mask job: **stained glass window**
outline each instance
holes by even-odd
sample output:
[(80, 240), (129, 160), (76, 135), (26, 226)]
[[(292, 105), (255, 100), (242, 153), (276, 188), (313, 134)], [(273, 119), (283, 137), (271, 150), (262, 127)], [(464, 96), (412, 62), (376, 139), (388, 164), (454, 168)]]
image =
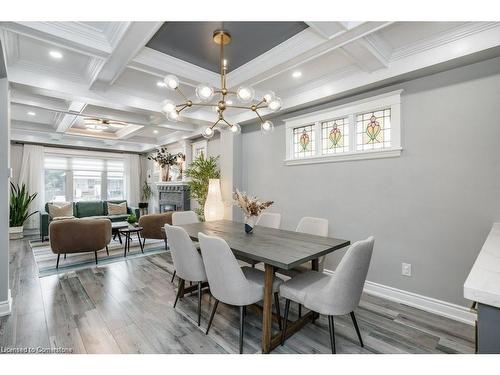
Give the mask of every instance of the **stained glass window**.
[(322, 139), (322, 154), (349, 152), (349, 130), (348, 117), (324, 122), (321, 123)]
[(356, 115), (356, 150), (361, 151), (386, 148), (391, 147), (391, 109), (384, 109)]
[(293, 129), (293, 152), (295, 158), (300, 158), (315, 155), (315, 146), (314, 125), (306, 125), (308, 126), (298, 127)]

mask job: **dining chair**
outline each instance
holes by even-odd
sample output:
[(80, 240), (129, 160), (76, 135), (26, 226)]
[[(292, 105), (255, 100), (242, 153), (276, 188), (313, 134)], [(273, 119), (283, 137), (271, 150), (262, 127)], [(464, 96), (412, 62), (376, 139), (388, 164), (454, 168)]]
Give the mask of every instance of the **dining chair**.
[(201, 311), (202, 283), (207, 281), (207, 277), (204, 266), (203, 261), (201, 257), (185, 229), (181, 227), (166, 224), (165, 228), (172, 256), (173, 263), (179, 278), (179, 285), (173, 308), (175, 308), (179, 298), (184, 291), (185, 281), (198, 282), (198, 326), (200, 325)]
[[(246, 312), (246, 307), (262, 300), (264, 296), (264, 272), (247, 266), (241, 267), (226, 241), (221, 238), (198, 233), (202, 256), (208, 280), (210, 291), (215, 301), (210, 317), (206, 332), (207, 335), (210, 328), (219, 302), (239, 307), (240, 319), (239, 353), (243, 352), (244, 323)], [(275, 277), (273, 281), (273, 291), (280, 330), (281, 330), (281, 316), (279, 308), (278, 294), (279, 286), (283, 281), (279, 278)]]
[(280, 228), (281, 218), (281, 214), (279, 213), (269, 213), (265, 212), (261, 214), (257, 220), (256, 225), (275, 229), (279, 229)]
[[(187, 224), (199, 223), (199, 219), (197, 214), (193, 211), (176, 211), (172, 213), (172, 225), (177, 226)], [(176, 275), (176, 271), (174, 268), (174, 270), (171, 281), (172, 283), (174, 280)], [(197, 244), (196, 241), (195, 244)]]
[(355, 329), (361, 346), (364, 346), (354, 312), (359, 303), (366, 278), (374, 246), (374, 237), (372, 236), (365, 240), (356, 242), (349, 248), (332, 276), (327, 275), (321, 272), (311, 271), (301, 274), (287, 281), (280, 286), (280, 295), (286, 299), (285, 306), (284, 321), (281, 340), (282, 346), (285, 340), (290, 301), (294, 301), (317, 313), (328, 316), (330, 338), (332, 353), (336, 353), (334, 330), (334, 316), (350, 314)]

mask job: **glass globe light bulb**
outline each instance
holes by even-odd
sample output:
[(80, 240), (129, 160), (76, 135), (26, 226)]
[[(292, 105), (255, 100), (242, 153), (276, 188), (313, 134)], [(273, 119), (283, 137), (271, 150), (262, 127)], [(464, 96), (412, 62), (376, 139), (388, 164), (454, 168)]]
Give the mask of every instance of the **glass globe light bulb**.
[(204, 138), (208, 139), (212, 138), (214, 134), (214, 130), (210, 127), (208, 127), (203, 130), (202, 135)]
[(275, 99), (275, 93), (272, 91), (268, 91), (263, 95), (263, 99), (267, 102), (265, 103), (269, 103)]
[(275, 99), (271, 101), (268, 105), (268, 109), (273, 112), (275, 112), (281, 109), (282, 105), (282, 102), (280, 98), (275, 98)]
[(166, 77), (165, 75), (164, 82), (165, 84), (169, 89), (174, 90), (178, 88), (179, 84), (179, 78), (174, 75), (167, 75)]
[(179, 114), (176, 110), (171, 112), (170, 111), (167, 115), (167, 118), (168, 120), (173, 122), (177, 122), (179, 118)]
[(267, 120), (268, 121), (264, 121), (261, 125), (261, 129), (262, 133), (267, 134), (272, 133), (274, 130), (274, 125), (272, 122)]
[(214, 89), (210, 86), (206, 84), (202, 84), (198, 85), (195, 91), (196, 91), (196, 95), (200, 100), (205, 102), (211, 100), (214, 94)]
[(162, 111), (165, 115), (176, 110), (176, 106), (175, 102), (169, 99), (167, 99), (162, 102)]
[(233, 134), (237, 134), (241, 133), (241, 127), (240, 125), (236, 123), (237, 124), (233, 124), (229, 129), (229, 131)]
[(248, 86), (241, 86), (237, 91), (237, 95), (240, 101), (244, 103), (248, 103), (252, 101), (255, 95), (255, 92), (253, 88)]

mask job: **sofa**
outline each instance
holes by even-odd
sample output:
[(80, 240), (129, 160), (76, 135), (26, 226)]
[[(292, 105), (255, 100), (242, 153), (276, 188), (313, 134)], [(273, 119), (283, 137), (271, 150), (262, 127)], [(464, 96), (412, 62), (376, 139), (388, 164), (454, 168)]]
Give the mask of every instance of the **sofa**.
[(81, 220), (77, 219), (57, 220), (51, 222), (49, 226), (49, 239), (52, 252), (57, 255), (56, 269), (58, 268), (61, 253), (66, 259), (66, 254), (71, 253), (93, 252), (95, 255), (95, 262), (98, 263), (97, 251), (105, 249), (109, 255), (107, 246), (110, 242), (112, 233), (111, 221), (107, 217), (94, 220)]
[[(110, 200), (108, 201), (85, 201), (73, 202), (73, 216), (76, 218), (108, 218), (113, 222), (126, 221), (130, 214), (135, 214), (138, 219), (140, 216), (140, 212), (139, 208), (131, 207), (127, 206), (127, 214), (117, 215), (108, 215), (107, 202), (118, 204), (121, 203), (126, 202), (126, 200)], [(52, 220), (49, 214), (48, 203), (45, 203), (45, 212), (40, 212), (40, 235), (43, 242), (45, 237), (49, 235), (49, 225)]]

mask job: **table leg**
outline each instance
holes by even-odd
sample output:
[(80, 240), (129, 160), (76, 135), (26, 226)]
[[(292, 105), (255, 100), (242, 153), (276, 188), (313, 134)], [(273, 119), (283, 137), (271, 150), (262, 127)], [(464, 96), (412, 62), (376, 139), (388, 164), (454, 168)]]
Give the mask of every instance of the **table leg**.
[(142, 242), (138, 231), (137, 234), (137, 235), (141, 250), (142, 253), (144, 253), (144, 250)]
[(122, 240), (119, 230), (117, 233), (120, 244), (124, 244), (122, 242)]
[[(319, 271), (319, 258), (318, 258), (311, 260), (311, 269), (314, 271)], [(315, 323), (317, 318), (319, 318), (319, 314), (315, 312), (313, 312), (312, 315), (312, 321), (314, 325)]]
[(271, 336), (272, 314), (272, 295), (273, 297), (272, 289), (274, 274), (274, 270), (272, 265), (265, 264), (264, 288), (263, 309), (262, 334), (262, 353), (269, 353), (271, 349)]
[[(124, 253), (124, 257), (126, 257), (127, 253), (128, 238), (125, 234), (125, 240)], [(120, 237), (119, 237), (120, 239), (122, 238)]]

